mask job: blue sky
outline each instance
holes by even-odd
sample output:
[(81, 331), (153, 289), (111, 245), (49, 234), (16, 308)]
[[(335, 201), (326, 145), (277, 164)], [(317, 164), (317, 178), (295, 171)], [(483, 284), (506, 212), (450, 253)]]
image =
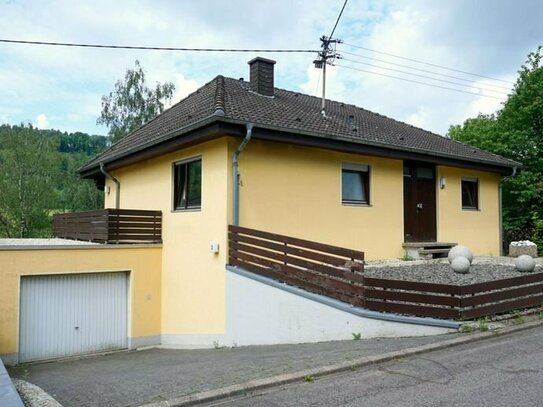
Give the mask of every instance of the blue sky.
[[(346, 42), (337, 48), (344, 58), (358, 61), (337, 61), (342, 65), (498, 97), (504, 95), (476, 89), (491, 84), (509, 87), (507, 83), (494, 82), (389, 57), (345, 45), (350, 44), (430, 62), (512, 82), (526, 55), (543, 42), (543, 7), (539, 0), (446, 0), (376, 1), (350, 0), (334, 36)], [(38, 1), (0, 1), (0, 38), (30, 40), (157, 46), (263, 48), (318, 48), (320, 35), (328, 35), (344, 0), (302, 0), (160, 1)], [(101, 96), (111, 91), (115, 83), (138, 58), (152, 83), (170, 81), (176, 84), (175, 102), (219, 74), (236, 78), (249, 76), (246, 62), (258, 54), (212, 54), (67, 48), (24, 45), (0, 44), (0, 123), (31, 123), (39, 127), (106, 135), (107, 128), (95, 124), (101, 109)], [(501, 100), (429, 87), (336, 66), (328, 70), (327, 97), (356, 105), (444, 135), (451, 124), (457, 124), (479, 112), (490, 113), (499, 109)], [(313, 67), (314, 54), (265, 54), (276, 61), (276, 87), (320, 95), (320, 72)], [(363, 62), (402, 70), (406, 68), (376, 62), (368, 57), (439, 72), (476, 81), (470, 88), (447, 84), (362, 65)], [(508, 89), (492, 88), (506, 93)]]

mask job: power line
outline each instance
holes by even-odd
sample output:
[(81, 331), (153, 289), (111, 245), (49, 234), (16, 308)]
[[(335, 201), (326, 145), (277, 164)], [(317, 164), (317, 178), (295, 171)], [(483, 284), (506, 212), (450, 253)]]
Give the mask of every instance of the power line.
[(168, 51), (206, 52), (244, 52), (289, 53), (312, 53), (319, 52), (319, 50), (299, 49), (246, 49), (224, 48), (198, 48), (176, 47), (162, 47), (140, 46), (118, 45), (95, 44), (79, 43), (50, 42), (42, 41), (33, 41), (4, 39), (0, 39), (0, 42), (5, 43), (39, 45), (56, 46), (73, 47), (96, 48), (118, 49), (141, 50)]
[(440, 65), (419, 60), (412, 58), (405, 57), (393, 54), (364, 47), (355, 45), (353, 44), (345, 43), (343, 44), (351, 47), (373, 52), (409, 61), (422, 64), (439, 68), (447, 70), (465, 74), (479, 77), (501, 82), (510, 84), (514, 84), (514, 82), (509, 81), (495, 78), (470, 72), (465, 71)]
[[(318, 52), (318, 59), (314, 60), (315, 67), (322, 70), (322, 95), (321, 110), (323, 115), (325, 115), (325, 108), (326, 100), (325, 96), (326, 88), (326, 65), (331, 63), (327, 60), (332, 59), (333, 61), (337, 54), (335, 50), (336, 44), (340, 41), (332, 37), (337, 27), (346, 6), (348, 0), (345, 0), (338, 16), (331, 32), (329, 36), (327, 37), (323, 35), (320, 39), (321, 41), (321, 48), (323, 49)], [(333, 43), (334, 49), (330, 48)], [(319, 80), (320, 82), (320, 75)], [(318, 89), (318, 82), (317, 87)]]
[(397, 63), (363, 55), (357, 54), (342, 50), (340, 50), (340, 54), (345, 54), (361, 58), (379, 62), (384, 63), (391, 65), (409, 69), (430, 74), (442, 76), (448, 78), (455, 79), (470, 83), (474, 83), (478, 86), (483, 85), (495, 88), (503, 89), (508, 91), (512, 88), (499, 85), (497, 85), (485, 82), (481, 82), (477, 80), (468, 79), (442, 73), (423, 69)]
[(418, 77), (435, 81), (440, 82), (451, 84), (464, 87), (478, 89), (478, 90), (492, 92), (504, 95), (507, 95), (507, 93), (501, 91), (489, 89), (478, 86), (471, 85), (443, 79), (434, 78), (424, 75), (408, 72), (393, 68), (389, 68), (360, 61), (353, 60), (346, 58), (337, 58), (354, 63), (368, 66), (380, 69), (383, 69), (404, 74)]
[(494, 96), (481, 94), (453, 88), (432, 84), (425, 82), (418, 81), (394, 76), (376, 72), (365, 70), (360, 69), (338, 64), (333, 64), (339, 67), (361, 72), (368, 73), (381, 76), (400, 80), (404, 81), (437, 88), (468, 94), (476, 96), (491, 98), (504, 101), (506, 99), (504, 98)]
[(345, 0), (342, 8), (340, 12), (333, 28), (328, 38), (331, 39), (339, 22), (345, 8), (348, 1), (349, 0)]

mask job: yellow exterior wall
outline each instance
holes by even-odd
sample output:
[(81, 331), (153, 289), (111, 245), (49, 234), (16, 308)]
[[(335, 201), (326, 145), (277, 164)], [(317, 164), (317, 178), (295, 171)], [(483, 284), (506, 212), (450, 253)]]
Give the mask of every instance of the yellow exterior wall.
[(50, 249), (40, 250), (36, 249), (0, 250), (0, 354), (8, 354), (17, 352), (18, 348), (19, 305), (20, 277), (27, 275), (73, 273), (91, 273), (111, 271), (130, 271), (130, 281), (129, 337), (155, 336), (160, 334), (161, 306), (161, 250), (160, 246), (139, 248), (133, 247), (126, 248), (112, 248)]
[[(225, 265), (227, 261), (227, 217), (228, 175), (229, 163), (227, 155), (227, 138), (222, 138), (120, 169), (111, 173), (121, 182), (120, 207), (128, 209), (138, 209), (161, 210), (163, 214), (162, 309), (162, 334), (204, 334), (223, 333), (225, 325)], [(174, 162), (198, 156), (202, 157), (202, 210), (172, 212), (172, 167)], [(107, 180), (111, 192), (106, 198), (106, 207), (115, 207), (115, 186), (111, 181)], [(219, 254), (210, 253), (210, 242), (219, 242)]]
[[(403, 230), (403, 161), (399, 160), (349, 154), (320, 149), (299, 147), (252, 139), (238, 159), (241, 183), (240, 192), (240, 225), (263, 230), (364, 251), (367, 259), (397, 258), (402, 256)], [(343, 162), (366, 164), (370, 165), (370, 206), (353, 206), (341, 205), (341, 170)], [(232, 139), (229, 156), (233, 154), (240, 140)]]
[[(467, 246), (477, 255), (489, 255), (496, 256), (500, 255), (499, 206), (499, 186), (500, 178), (499, 174), (441, 166), (437, 170), (438, 178), (446, 177), (446, 185), (444, 189), (438, 189), (437, 199), (438, 203), (438, 240), (455, 242)], [(461, 198), (461, 177), (479, 178), (479, 210), (463, 210)]]
[[(219, 334), (225, 331), (225, 265), (228, 261), (227, 248), (227, 226), (232, 220), (232, 156), (242, 138), (223, 137), (218, 139), (112, 171), (121, 183), (120, 208), (161, 210), (163, 214), (163, 247), (92, 248), (33, 250), (0, 250), (0, 354), (17, 353), (19, 306), (20, 275), (130, 270), (130, 337), (165, 335), (202, 334)], [(367, 259), (399, 258), (403, 256), (403, 161), (288, 145), (253, 139), (240, 156), (240, 225), (364, 251)], [(437, 166), (437, 178), (447, 177), (446, 188), (437, 190), (437, 236), (439, 241), (455, 241), (471, 248), (476, 255), (499, 255), (499, 175), (490, 173), (443, 166)], [(196, 157), (202, 158), (202, 206), (200, 210), (172, 211), (173, 164), (177, 161)], [(341, 204), (341, 163), (366, 164), (370, 166), (370, 206), (350, 206)], [(461, 177), (479, 178), (479, 210), (461, 210)], [(115, 207), (115, 185), (108, 179), (105, 184), (111, 188), (105, 199), (105, 207)], [(211, 253), (209, 245), (216, 241), (221, 249), (218, 254)]]

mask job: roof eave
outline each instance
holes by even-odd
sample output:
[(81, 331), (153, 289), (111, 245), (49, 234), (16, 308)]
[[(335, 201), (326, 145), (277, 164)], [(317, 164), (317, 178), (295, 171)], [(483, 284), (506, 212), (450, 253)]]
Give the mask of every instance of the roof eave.
[[(345, 137), (327, 135), (298, 129), (262, 124), (255, 121), (254, 137), (268, 140), (313, 147), (325, 148), (333, 150), (401, 159), (417, 160), (469, 168), (482, 169), (506, 175), (511, 173), (512, 168), (521, 168), (522, 164), (509, 160), (502, 162), (483, 160), (477, 160), (444, 153), (438, 153), (406, 147), (401, 148), (383, 143), (366, 141), (362, 142)], [(116, 156), (101, 161), (98, 156), (93, 162), (82, 167), (78, 171), (82, 178), (94, 178), (100, 174), (99, 166), (102, 161), (109, 169), (118, 168), (180, 148), (200, 143), (227, 134), (238, 136), (243, 134), (243, 128), (237, 129), (230, 127), (221, 129), (220, 124), (239, 126), (244, 126), (247, 121), (214, 114), (190, 125), (170, 132), (159, 138)]]

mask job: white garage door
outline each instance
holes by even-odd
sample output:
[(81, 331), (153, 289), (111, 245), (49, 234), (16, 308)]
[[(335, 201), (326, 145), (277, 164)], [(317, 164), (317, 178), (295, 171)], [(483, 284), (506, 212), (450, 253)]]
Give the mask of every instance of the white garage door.
[(128, 279), (127, 272), (79, 274), (37, 276), (26, 276), (21, 278), (19, 360), (23, 362), (55, 358), (127, 347), (127, 301)]

